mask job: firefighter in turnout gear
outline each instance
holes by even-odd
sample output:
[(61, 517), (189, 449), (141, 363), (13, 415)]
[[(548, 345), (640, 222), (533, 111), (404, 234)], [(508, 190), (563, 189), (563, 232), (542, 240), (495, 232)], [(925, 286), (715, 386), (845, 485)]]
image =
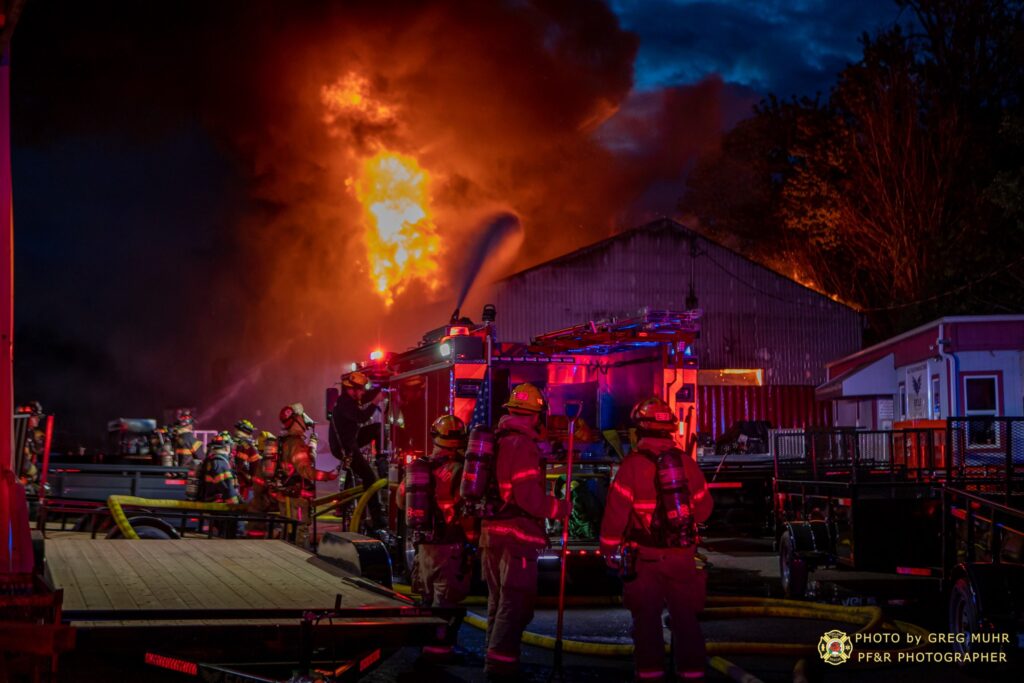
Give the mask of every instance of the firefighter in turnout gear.
[[(330, 416), (329, 444), (333, 455), (359, 478), (365, 489), (369, 489), (379, 478), (378, 474), (362, 453), (362, 447), (370, 443), (379, 430), (379, 426), (366, 424), (372, 417), (384, 399), (384, 394), (379, 391), (371, 395), (368, 390), (369, 378), (362, 372), (356, 371), (344, 377), (342, 383), (342, 392), (335, 404)], [(378, 494), (368, 500), (367, 508), (370, 514), (372, 530), (387, 529), (387, 521)]]
[[(233, 441), (228, 431), (220, 431), (210, 442), (203, 468), (203, 502), (214, 503), (239, 504), (240, 500), (232, 462)], [(210, 529), (213, 535), (222, 535), (229, 538), (236, 537), (238, 523), (233, 520), (210, 520)]]
[(173, 429), (173, 444), (177, 467), (188, 467), (196, 459), (201, 462), (205, 460), (205, 453), (203, 443), (193, 432), (193, 418), (190, 411), (184, 411), (178, 415), (178, 419)]
[[(263, 514), (279, 511), (279, 504), (274, 490), (278, 479), (278, 441), (276, 436), (270, 432), (262, 431), (255, 441), (260, 456), (253, 472), (253, 495), (249, 505), (249, 512)], [(251, 522), (247, 527), (247, 535), (251, 537), (264, 537), (267, 532), (266, 524), (262, 522)]]
[[(413, 590), (422, 594), (424, 605), (440, 607), (456, 607), (469, 593), (472, 569), (466, 563), (466, 535), (462, 522), (461, 500), (459, 494), (463, 466), (459, 456), (466, 446), (467, 434), (465, 422), (453, 415), (443, 415), (430, 426), (434, 449), (428, 457), (418, 459), (410, 465), (397, 493), (397, 506), (406, 512), (407, 530), (416, 540), (416, 553), (412, 575)], [(453, 644), (462, 619), (451, 625), (443, 644), (424, 646), (423, 656), (426, 661), (443, 662), (453, 659)]]
[(19, 413), (28, 414), (27, 430), (23, 447), (19, 478), (20, 483), (25, 487), (25, 492), (30, 495), (39, 493), (39, 485), (41, 469), (43, 465), (45, 445), (45, 430), (40, 427), (43, 414), (43, 410), (40, 401), (34, 401), (19, 408)]
[(315, 481), (328, 481), (337, 477), (337, 473), (320, 472), (316, 468), (317, 437), (313, 429), (315, 423), (305, 412), (301, 403), (293, 403), (281, 409), (279, 416), (285, 431), (281, 439), (279, 467), (281, 472), (284, 513), (289, 517), (298, 521), (296, 544), (306, 546), (309, 542), (312, 502), (315, 497)]
[[(623, 604), (632, 614), (636, 673), (639, 680), (658, 681), (666, 678), (662, 610), (668, 607), (674, 643), (674, 668), (678, 680), (695, 680), (703, 677), (705, 665), (705, 641), (696, 617), (704, 606), (706, 581), (705, 572), (696, 568), (697, 524), (710, 517), (713, 505), (706, 482), (694, 459), (679, 449), (674, 438), (678, 430), (678, 420), (667, 403), (658, 397), (637, 403), (631, 415), (640, 437), (636, 449), (623, 460), (609, 491), (601, 529), (601, 550), (610, 566), (619, 570), (623, 580)], [(621, 556), (626, 567), (615, 561), (616, 556)]]
[(545, 402), (539, 390), (531, 384), (520, 384), (514, 388), (506, 406), (509, 414), (502, 417), (497, 425), (495, 477), (500, 500), (497, 514), (482, 522), (481, 539), (483, 574), (488, 586), (488, 615), (486, 671), (493, 678), (514, 677), (518, 673), (521, 637), (533, 616), (537, 592), (537, 557), (548, 544), (544, 518), (563, 518), (568, 512), (568, 502), (546, 495), (545, 480), (537, 439)]
[(252, 422), (247, 419), (242, 419), (235, 424), (233, 438), (235, 445), (233, 451), (233, 464), (239, 488), (239, 495), (243, 501), (249, 500), (253, 484), (253, 474), (258, 466), (260, 455), (259, 451), (255, 444), (256, 430)]
[(233, 467), (231, 461), (231, 454), (233, 441), (228, 431), (221, 431), (211, 440), (204, 471), (204, 488), (203, 501), (233, 504), (238, 504), (240, 499)]

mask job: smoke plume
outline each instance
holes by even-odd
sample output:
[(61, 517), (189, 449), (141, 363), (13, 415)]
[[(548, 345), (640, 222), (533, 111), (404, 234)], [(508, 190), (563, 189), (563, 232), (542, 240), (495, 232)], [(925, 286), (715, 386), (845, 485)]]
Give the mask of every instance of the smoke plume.
[[(149, 411), (177, 402), (195, 406), (215, 424), (250, 415), (270, 429), (279, 406), (297, 400), (316, 407), (345, 362), (362, 358), (378, 344), (400, 351), (445, 319), (456, 301), (473, 250), (484, 241), (481, 218), (500, 210), (515, 212), (524, 228), (522, 245), (509, 267), (527, 266), (673, 210), (688, 166), (750, 102), (748, 97), (713, 78), (704, 83), (652, 93), (632, 93), (637, 38), (622, 29), (608, 5), (597, 0), (533, 0), (525, 2), (208, 2), (120, 3), (50, 11), (29, 6), (13, 48), (25, 65), (15, 112), (15, 136), (23, 149), (50, 149), (54, 139), (116, 138), (143, 149), (188, 130), (210, 140), (240, 181), (238, 196), (226, 197), (216, 218), (188, 213), (181, 220), (183, 235), (197, 234), (207, 248), (193, 258), (167, 253), (184, 272), (173, 284), (148, 283), (144, 296), (153, 308), (173, 311), (190, 323), (153, 335), (144, 349), (136, 339), (108, 352), (129, 355), (143, 368), (131, 400), (108, 411)], [(433, 294), (410, 288), (387, 309), (372, 286), (364, 243), (365, 216), (352, 191), (362, 161), (382, 148), (413, 157), (429, 174), (434, 220), (439, 232), (441, 285)], [(109, 273), (92, 286), (120, 292), (124, 282)], [(189, 187), (170, 188), (187, 207)], [(97, 334), (85, 325), (70, 325), (83, 337)], [(190, 367), (188, 382), (175, 370)], [(46, 392), (45, 381), (28, 381)]]

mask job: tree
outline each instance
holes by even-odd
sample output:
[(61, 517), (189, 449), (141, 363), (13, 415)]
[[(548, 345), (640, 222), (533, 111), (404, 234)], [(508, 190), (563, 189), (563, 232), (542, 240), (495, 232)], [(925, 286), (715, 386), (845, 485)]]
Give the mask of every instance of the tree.
[[(1024, 302), (1024, 283), (1003, 275), (1024, 246), (1019, 203), (1012, 202), (1014, 183), (1022, 179), (1020, 148), (1011, 142), (1013, 116), (1021, 104), (1021, 3), (998, 0), (899, 0), (917, 19), (919, 31), (894, 26), (873, 37), (863, 36), (863, 58), (841, 71), (827, 101), (767, 99), (749, 119), (728, 134), (718, 156), (701, 160), (689, 181), (681, 207), (699, 216), (701, 226), (739, 236), (734, 242), (752, 256), (772, 265), (781, 258), (820, 288), (866, 310), (879, 334), (888, 334), (941, 314), (1019, 309)], [(743, 180), (714, 187), (716, 180), (725, 176)]]

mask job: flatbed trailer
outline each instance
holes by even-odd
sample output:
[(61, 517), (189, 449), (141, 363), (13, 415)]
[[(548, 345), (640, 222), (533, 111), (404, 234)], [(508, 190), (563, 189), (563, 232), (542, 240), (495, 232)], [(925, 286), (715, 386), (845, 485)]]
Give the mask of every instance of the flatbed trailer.
[(385, 588), (372, 584), (331, 562), (283, 541), (204, 539), (156, 540), (91, 539), (87, 534), (58, 533), (45, 540), (45, 580), (64, 595), (62, 620), (76, 629), (77, 647), (61, 659), (62, 680), (109, 680), (113, 676), (152, 680), (260, 681), (289, 680), (295, 671), (319, 671), (328, 682), (355, 679), (401, 645), (437, 643), (438, 633), (459, 610), (422, 609)]
[[(803, 597), (814, 568), (828, 565), (923, 579), (934, 597), (948, 601), (950, 633), (966, 634), (958, 649), (971, 650), (967, 645), (1024, 647), (1024, 418), (961, 418), (948, 421), (946, 428), (860, 432), (835, 430), (804, 435), (808, 447), (803, 458), (792, 458), (793, 448), (775, 448), (774, 510), (782, 583), (788, 596)], [(973, 640), (971, 634), (1001, 634), (1009, 639), (1004, 642)], [(985, 443), (971, 443), (971, 434), (987, 434)]]

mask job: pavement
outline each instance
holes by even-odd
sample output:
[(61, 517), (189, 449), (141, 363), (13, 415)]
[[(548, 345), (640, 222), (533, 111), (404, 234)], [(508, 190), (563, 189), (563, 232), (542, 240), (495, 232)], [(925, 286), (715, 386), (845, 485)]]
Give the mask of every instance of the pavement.
[[(910, 621), (936, 633), (945, 632), (945, 603), (932, 584), (888, 575), (828, 570), (815, 573), (813, 586), (816, 601), (834, 604), (876, 604), (882, 607), (887, 619)], [(770, 539), (723, 537), (709, 539), (701, 547), (709, 562), (709, 595), (738, 595), (781, 598), (777, 558)], [(870, 681), (874, 683), (914, 683), (918, 681), (948, 681), (952, 683), (971, 683), (977, 681), (1021, 681), (1024, 670), (1019, 664), (980, 664), (967, 669), (951, 664), (907, 663), (870, 667), (852, 662), (832, 667), (816, 657), (807, 657), (803, 671), (806, 681)], [(364, 679), (376, 683), (388, 681), (448, 681), (481, 682), (486, 680), (482, 670), (485, 650), (483, 632), (465, 623), (459, 634), (459, 644), (465, 651), (464, 662), (443, 667), (422, 665), (417, 648), (402, 648)], [(701, 622), (707, 642), (768, 642), (816, 645), (824, 632), (836, 628), (852, 633), (857, 627), (834, 621), (815, 619), (789, 619), (764, 617)], [(606, 643), (630, 643), (630, 614), (620, 607), (599, 607), (568, 609), (565, 619), (565, 638)], [(564, 655), (561, 681), (633, 681), (631, 658)], [(729, 660), (751, 677), (745, 683), (794, 681), (795, 656), (728, 656)], [(552, 680), (552, 651), (524, 645), (522, 682), (539, 682)], [(556, 616), (554, 609), (539, 609), (528, 631), (554, 636)], [(709, 669), (708, 680), (729, 680), (726, 676)], [(484, 616), (486, 608), (473, 606), (469, 611)]]

